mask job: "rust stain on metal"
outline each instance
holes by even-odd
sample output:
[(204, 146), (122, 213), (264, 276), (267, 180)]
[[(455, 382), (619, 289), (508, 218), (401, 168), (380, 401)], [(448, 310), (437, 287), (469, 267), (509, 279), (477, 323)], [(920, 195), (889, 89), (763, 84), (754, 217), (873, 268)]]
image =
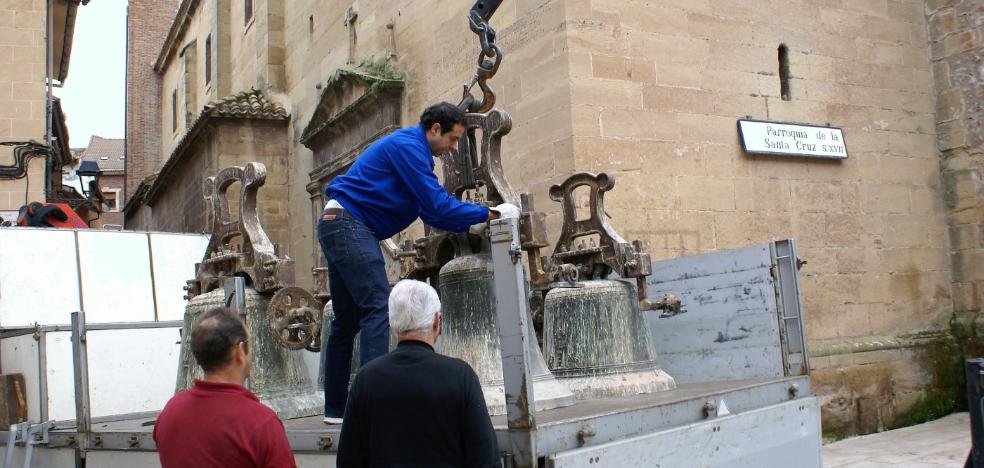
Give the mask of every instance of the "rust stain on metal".
[(322, 313), (318, 308), (317, 299), (306, 290), (295, 286), (279, 289), (270, 300), (267, 312), (268, 325), (272, 336), (280, 345), (290, 349), (303, 349), (309, 345), (315, 340), (321, 326), (321, 317)]

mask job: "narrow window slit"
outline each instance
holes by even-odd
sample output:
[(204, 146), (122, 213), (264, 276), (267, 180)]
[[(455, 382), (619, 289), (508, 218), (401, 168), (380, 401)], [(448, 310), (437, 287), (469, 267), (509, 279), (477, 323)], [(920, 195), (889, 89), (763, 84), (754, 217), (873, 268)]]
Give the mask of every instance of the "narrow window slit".
[(790, 76), (789, 53), (788, 48), (785, 44), (781, 44), (778, 49), (779, 70), (780, 84), (781, 89), (780, 90), (781, 99), (785, 101), (791, 101)]
[(211, 80), (212, 52), (211, 37), (210, 35), (206, 37), (205, 44), (205, 84), (208, 85)]

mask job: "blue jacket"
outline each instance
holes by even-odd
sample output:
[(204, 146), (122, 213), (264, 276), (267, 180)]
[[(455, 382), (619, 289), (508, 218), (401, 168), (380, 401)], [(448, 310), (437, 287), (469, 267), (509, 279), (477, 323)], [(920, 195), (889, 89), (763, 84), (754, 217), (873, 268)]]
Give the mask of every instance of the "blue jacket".
[(372, 231), (377, 239), (386, 239), (403, 230), (419, 217), (427, 224), (437, 228), (453, 232), (464, 232), (473, 224), (487, 220), (489, 210), (478, 205), (460, 201), (449, 194), (440, 184), (434, 172), (435, 163), (423, 129), (416, 126), (398, 130), (370, 145), (358, 158), (346, 173), (333, 179), (325, 189), (326, 199), (334, 199)]

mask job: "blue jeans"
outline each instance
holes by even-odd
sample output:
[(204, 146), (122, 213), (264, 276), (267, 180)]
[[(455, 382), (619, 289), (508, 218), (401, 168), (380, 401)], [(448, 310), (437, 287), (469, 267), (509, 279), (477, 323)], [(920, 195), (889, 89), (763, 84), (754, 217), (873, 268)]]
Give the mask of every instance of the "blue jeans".
[(389, 286), (379, 242), (368, 228), (360, 222), (348, 217), (338, 217), (330, 221), (320, 220), (317, 229), (319, 243), (327, 261), (329, 285), (335, 318), (331, 324), (327, 342), (324, 346), (325, 372), (325, 417), (343, 417), (349, 388), (354, 338), (361, 330), (360, 347), (360, 367), (365, 365), (373, 359), (388, 352), (389, 340), (388, 305)]

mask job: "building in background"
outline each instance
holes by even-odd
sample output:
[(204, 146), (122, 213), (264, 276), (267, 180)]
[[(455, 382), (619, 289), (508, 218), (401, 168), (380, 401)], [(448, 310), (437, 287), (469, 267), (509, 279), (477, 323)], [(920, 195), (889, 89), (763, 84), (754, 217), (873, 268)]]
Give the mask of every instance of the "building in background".
[[(91, 227), (102, 227), (108, 225), (122, 227), (123, 223), (122, 207), (124, 203), (124, 170), (125, 160), (124, 151), (125, 143), (124, 139), (111, 139), (92, 136), (88, 145), (81, 154), (80, 163), (91, 162), (95, 163), (100, 173), (97, 184), (101, 192), (101, 203), (102, 211), (100, 217), (90, 223)], [(88, 182), (87, 177), (79, 177), (80, 181)]]
[(51, 95), (51, 86), (63, 84), (68, 76), (76, 14), (80, 6), (87, 4), (88, 0), (6, 1), (0, 8), (0, 145), (0, 216), (7, 218), (28, 202), (66, 202), (73, 208), (87, 211), (93, 207), (80, 193), (62, 186), (62, 167), (74, 165), (63, 113), (58, 100)]
[(125, 136), (126, 145), (125, 153), (132, 160), (126, 164), (125, 185), (127, 195), (132, 195), (142, 180), (156, 172), (163, 163), (160, 132), (162, 115), (160, 111), (161, 99), (161, 76), (154, 70), (154, 66), (177, 9), (178, 0), (130, 0), (127, 7), (126, 88)]
[[(870, 432), (918, 420), (952, 407), (961, 388), (954, 383), (962, 350), (979, 342), (973, 325), (980, 318), (983, 203), (980, 104), (981, 10), (970, 1), (878, 0), (852, 1), (802, 0), (781, 6), (765, 1), (540, 0), (503, 2), (492, 22), (506, 59), (491, 85), (514, 124), (503, 142), (504, 168), (515, 189), (532, 193), (554, 234), (559, 231), (560, 209), (546, 191), (575, 171), (610, 172), (618, 182), (605, 204), (613, 226), (627, 238), (644, 240), (654, 260), (763, 243), (775, 238), (795, 238), (806, 263), (801, 272), (814, 390), (823, 400), (824, 430), (836, 435)], [(131, 28), (150, 20), (171, 26), (158, 44), (149, 79), (147, 41), (130, 36), (128, 57), (141, 57), (141, 68), (128, 68), (127, 228), (202, 232), (201, 181), (223, 167), (254, 160), (266, 163), (269, 175), (258, 204), (268, 233), (296, 262), (296, 279), (312, 288), (311, 270), (321, 260), (314, 231), (323, 185), (348, 167), (364, 146), (397, 127), (413, 125), (425, 105), (441, 100), (456, 101), (475, 69), (476, 42), (464, 18), (472, 1), (325, 2), (318, 0), (182, 1), (169, 21), (161, 20), (166, 8), (143, 17), (130, 1)], [(850, 156), (843, 160), (751, 155), (743, 151), (735, 122), (740, 118), (842, 127)], [(950, 329), (953, 317), (962, 317), (958, 334)]]

